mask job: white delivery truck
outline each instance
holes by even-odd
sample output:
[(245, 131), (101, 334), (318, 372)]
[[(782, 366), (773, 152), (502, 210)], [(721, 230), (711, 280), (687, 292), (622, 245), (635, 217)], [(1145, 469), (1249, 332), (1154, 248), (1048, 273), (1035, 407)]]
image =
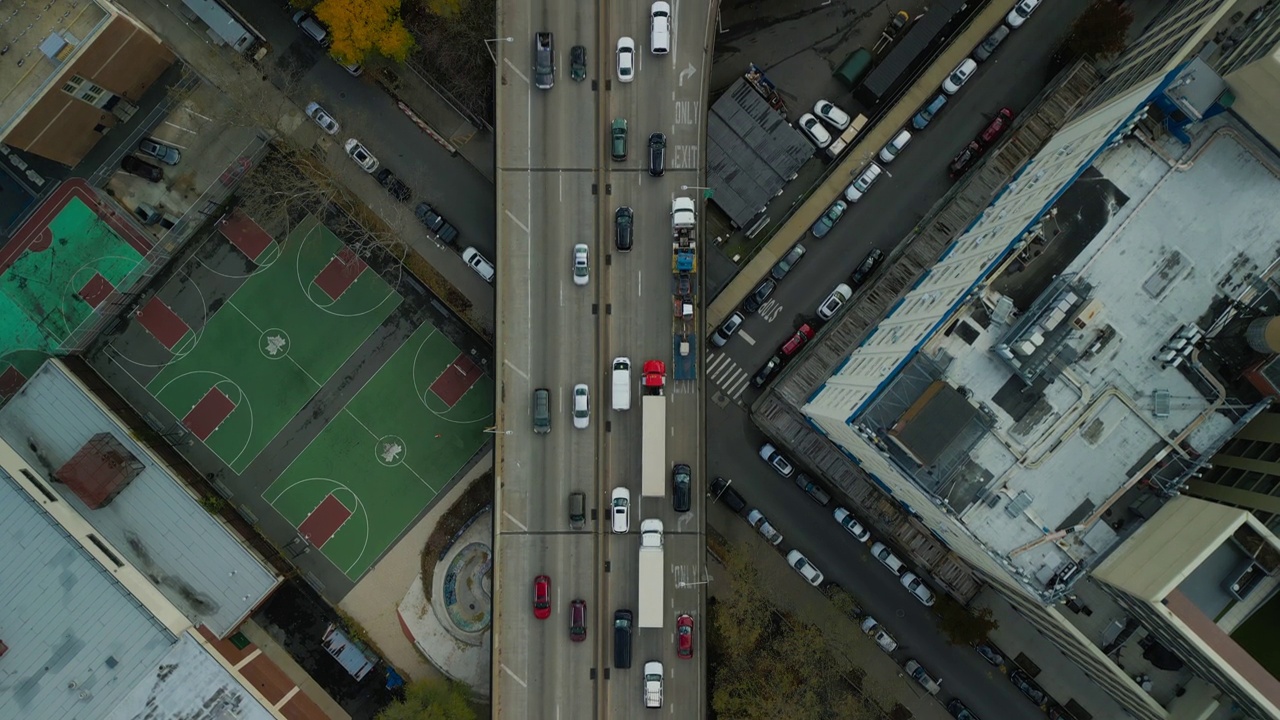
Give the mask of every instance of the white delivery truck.
[(618, 357), (613, 360), (612, 369), (613, 378), (612, 387), (612, 408), (616, 411), (622, 411), (629, 410), (631, 403), (631, 361), (626, 357)]
[(638, 626), (642, 628), (662, 628), (664, 615), (664, 598), (665, 568), (663, 542), (663, 522), (657, 519), (644, 519), (641, 524), (641, 539), (639, 553), (639, 585)]

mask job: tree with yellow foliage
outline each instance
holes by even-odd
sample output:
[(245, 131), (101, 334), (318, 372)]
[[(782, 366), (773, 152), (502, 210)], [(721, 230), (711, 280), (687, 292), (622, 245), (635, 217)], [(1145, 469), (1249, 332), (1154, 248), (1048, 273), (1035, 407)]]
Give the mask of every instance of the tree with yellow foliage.
[(322, 0), (313, 8), (314, 16), (330, 30), (332, 42), (330, 53), (344, 64), (361, 62), (374, 52), (399, 62), (403, 62), (414, 45), (414, 39), (404, 26), (401, 14), (401, 0)]

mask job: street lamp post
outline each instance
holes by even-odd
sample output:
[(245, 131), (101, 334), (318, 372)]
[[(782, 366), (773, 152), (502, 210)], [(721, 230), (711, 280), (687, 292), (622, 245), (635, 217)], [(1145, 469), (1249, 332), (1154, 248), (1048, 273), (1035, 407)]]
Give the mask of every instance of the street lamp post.
[(496, 425), (492, 427), (486, 428), (482, 431), (491, 434), (498, 434), (509, 435), (513, 434), (513, 430), (499, 430)]
[(704, 199), (708, 199), (712, 197), (714, 193), (714, 188), (705, 186), (687, 185), (681, 185), (679, 189), (684, 190), (696, 189), (704, 191), (703, 192)]
[(514, 38), (512, 37), (506, 37), (504, 38), (493, 38), (484, 40), (485, 45), (495, 64), (498, 62), (491, 43), (502, 42), (513, 42)]

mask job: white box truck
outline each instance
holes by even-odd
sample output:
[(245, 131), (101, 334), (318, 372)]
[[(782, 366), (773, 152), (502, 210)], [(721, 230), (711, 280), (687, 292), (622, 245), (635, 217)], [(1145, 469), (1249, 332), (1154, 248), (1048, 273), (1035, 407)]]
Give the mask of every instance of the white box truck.
[(665, 566), (663, 544), (663, 523), (657, 519), (646, 519), (641, 522), (641, 540), (639, 552), (639, 585), (638, 626), (642, 628), (663, 628), (664, 600)]
[(618, 357), (613, 360), (612, 403), (613, 410), (618, 411), (630, 410), (631, 402), (631, 361), (625, 357)]

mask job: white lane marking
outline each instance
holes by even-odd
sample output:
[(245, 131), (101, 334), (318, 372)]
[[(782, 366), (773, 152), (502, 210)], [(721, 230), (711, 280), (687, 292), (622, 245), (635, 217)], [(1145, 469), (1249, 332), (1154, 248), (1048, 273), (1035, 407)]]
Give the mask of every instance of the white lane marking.
[(510, 62), (510, 60), (504, 57), (504, 63), (523, 80), (527, 83), (529, 82), (528, 78), (522, 73), (520, 71), (515, 65)]
[(736, 334), (749, 344), (754, 346), (757, 341), (744, 331), (740, 331)]
[(642, 296), (643, 283), (642, 278), (642, 271), (637, 271), (637, 292), (638, 296)]
[(524, 688), (528, 687), (527, 683), (517, 676), (515, 675), (513, 671), (504, 664), (500, 664), (504, 672), (508, 673), (507, 674)]
[(521, 531), (526, 531), (529, 529), (517, 520), (508, 512), (504, 511), (503, 514), (505, 518), (519, 527)]
[(508, 218), (523, 230), (527, 234), (531, 233), (529, 227), (519, 221), (509, 210), (504, 211)]
[(509, 359), (504, 359), (504, 365), (522, 377), (525, 381), (529, 381), (529, 376), (513, 364), (511, 362)]

